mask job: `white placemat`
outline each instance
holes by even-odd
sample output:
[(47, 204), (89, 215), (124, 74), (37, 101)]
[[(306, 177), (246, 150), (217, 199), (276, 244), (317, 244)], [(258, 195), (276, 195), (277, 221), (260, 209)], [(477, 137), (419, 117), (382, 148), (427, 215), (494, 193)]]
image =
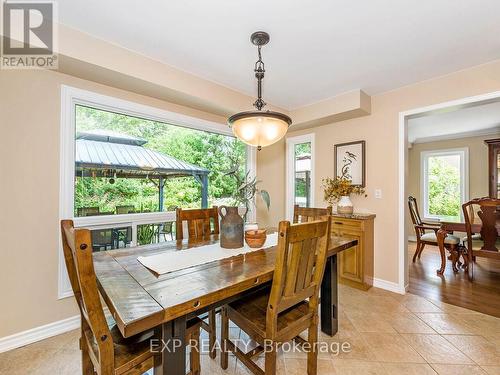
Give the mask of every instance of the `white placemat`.
[(137, 258), (139, 262), (152, 271), (160, 275), (200, 265), (233, 257), (277, 245), (278, 233), (274, 233), (267, 236), (265, 244), (260, 248), (251, 248), (245, 243), (244, 247), (236, 249), (225, 249), (221, 247), (219, 243), (199, 247), (180, 251), (171, 251), (164, 253), (148, 256), (142, 256)]

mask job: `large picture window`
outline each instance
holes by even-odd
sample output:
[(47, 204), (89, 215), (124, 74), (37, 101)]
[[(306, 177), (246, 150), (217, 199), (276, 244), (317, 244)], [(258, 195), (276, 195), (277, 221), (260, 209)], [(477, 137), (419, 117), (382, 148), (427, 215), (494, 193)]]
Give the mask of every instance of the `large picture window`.
[[(76, 227), (91, 229), (93, 251), (103, 251), (117, 248), (155, 243), (175, 239), (175, 209), (209, 207), (213, 205), (235, 205), (232, 194), (236, 188), (237, 179), (227, 172), (255, 175), (255, 151), (234, 138), (230, 129), (224, 124), (215, 123), (83, 90), (62, 86), (61, 95), (61, 150), (60, 219), (73, 218)], [(64, 265), (64, 260), (60, 251), (59, 268), (59, 298), (71, 296), (71, 289)], [(255, 213), (251, 211), (246, 219), (253, 220)]]
[(460, 149), (454, 149), (434, 151), (425, 151), (421, 153), (421, 169), (422, 173), (421, 180), (422, 201), (424, 202), (424, 217), (429, 219), (450, 220), (459, 220), (462, 216), (461, 205), (468, 200), (468, 148), (462, 148)]

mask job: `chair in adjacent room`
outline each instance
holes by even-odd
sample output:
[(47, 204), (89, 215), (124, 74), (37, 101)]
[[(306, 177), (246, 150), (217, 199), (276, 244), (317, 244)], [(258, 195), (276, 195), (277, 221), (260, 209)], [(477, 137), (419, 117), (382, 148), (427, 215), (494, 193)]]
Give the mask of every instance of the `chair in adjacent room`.
[[(440, 224), (422, 221), (420, 216), (416, 199), (409, 195), (408, 203), (411, 219), (414, 227), (417, 243), (415, 252), (413, 258), (413, 262), (416, 262), (417, 256), (419, 260), (425, 246), (425, 245), (438, 246), (437, 233), (440, 228)], [(461, 253), (460, 237), (459, 238), (450, 234), (446, 236), (444, 245), (452, 254), (455, 258), (454, 263), (454, 270), (456, 270), (455, 262), (458, 262), (458, 258)]]
[[(469, 278), (473, 280), (474, 259), (477, 257), (483, 257), (498, 260), (500, 260), (500, 209), (500, 199), (486, 197), (474, 199), (462, 205), (463, 212), (465, 221), (467, 234), (466, 241), (467, 254), (469, 260), (468, 264)], [(481, 222), (480, 224), (474, 224), (474, 212), (477, 212), (477, 215)], [(480, 233), (473, 233), (478, 231)]]

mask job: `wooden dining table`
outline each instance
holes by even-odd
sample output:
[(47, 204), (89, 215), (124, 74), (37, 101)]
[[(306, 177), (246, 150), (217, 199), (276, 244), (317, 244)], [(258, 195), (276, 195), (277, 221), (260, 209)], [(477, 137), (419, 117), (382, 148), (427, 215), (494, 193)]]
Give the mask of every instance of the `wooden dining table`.
[[(195, 266), (161, 275), (157, 275), (145, 267), (136, 259), (140, 256), (148, 256), (171, 251), (184, 251), (190, 248), (213, 244), (219, 241), (218, 235), (213, 235), (200, 241), (173, 241), (150, 245), (94, 253), (94, 265), (99, 289), (123, 337), (129, 337), (141, 332), (160, 327), (161, 339), (164, 344), (177, 343), (173, 351), (168, 345), (161, 353), (161, 361), (155, 362), (154, 375), (186, 375), (186, 347), (185, 338), (186, 324), (189, 319), (226, 304), (258, 289), (268, 286), (272, 281), (275, 265), (277, 246), (226, 259)], [(338, 331), (337, 253), (357, 245), (357, 240), (332, 236), (329, 242), (328, 259), (321, 287), (321, 331), (332, 336)]]
[[(440, 222), (440, 228), (437, 232), (437, 239), (439, 251), (440, 251), (441, 263), (440, 269), (436, 270), (438, 275), (443, 275), (446, 267), (446, 256), (444, 242), (448, 234), (455, 232), (467, 233), (466, 223), (459, 220), (455, 221), (444, 221)], [(481, 223), (471, 223), (471, 233), (480, 233), (482, 227)], [(497, 231), (500, 237), (500, 221), (497, 221), (496, 225)]]

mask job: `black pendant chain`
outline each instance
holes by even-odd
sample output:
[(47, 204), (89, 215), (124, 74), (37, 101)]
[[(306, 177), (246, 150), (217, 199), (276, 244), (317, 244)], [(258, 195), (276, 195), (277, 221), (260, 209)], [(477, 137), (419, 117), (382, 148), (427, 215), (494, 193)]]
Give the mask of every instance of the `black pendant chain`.
[(258, 93), (258, 97), (256, 101), (255, 101), (253, 105), (260, 111), (267, 104), (263, 101), (262, 96), (262, 79), (264, 78), (265, 68), (263, 60), (262, 62), (261, 51), (261, 47), (259, 44), (258, 49), (258, 59), (255, 64), (254, 73), (255, 71), (255, 77), (257, 78), (258, 82), (257, 89)]

